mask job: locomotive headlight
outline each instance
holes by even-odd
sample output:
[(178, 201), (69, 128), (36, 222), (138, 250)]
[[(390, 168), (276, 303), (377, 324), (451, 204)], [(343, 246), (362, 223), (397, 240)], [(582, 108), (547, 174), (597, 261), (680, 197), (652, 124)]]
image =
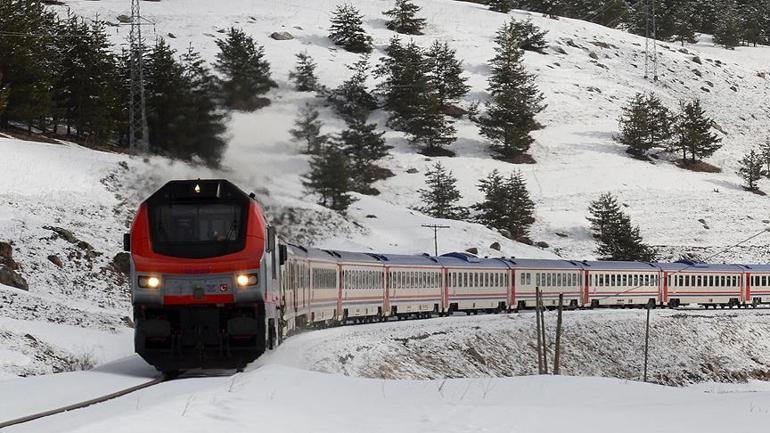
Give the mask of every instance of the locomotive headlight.
[(253, 286), (258, 284), (258, 274), (240, 274), (236, 276), (236, 281), (239, 287)]
[(160, 278), (153, 276), (140, 276), (138, 279), (138, 284), (140, 288), (156, 289), (160, 287), (161, 282)]

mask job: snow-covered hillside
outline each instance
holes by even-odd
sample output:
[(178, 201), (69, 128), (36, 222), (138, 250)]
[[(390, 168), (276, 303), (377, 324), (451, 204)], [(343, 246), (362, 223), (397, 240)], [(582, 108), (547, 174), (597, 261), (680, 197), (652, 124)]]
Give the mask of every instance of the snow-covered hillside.
[[(0, 240), (13, 242), (14, 256), (30, 286), (29, 293), (0, 286), (0, 371), (13, 375), (50, 372), (98, 362), (131, 350), (128, 296), (124, 280), (110, 265), (137, 202), (168, 179), (184, 177), (228, 177), (245, 189), (255, 191), (290, 239), (322, 247), (413, 253), (432, 251), (432, 232), (419, 226), (434, 221), (410, 209), (418, 205), (426, 167), (436, 161), (415, 153), (400, 133), (387, 131), (388, 142), (396, 149), (383, 164), (397, 175), (376, 185), (382, 194), (376, 197), (359, 196), (346, 219), (312, 203), (301, 187), (301, 177), (307, 170), (307, 159), (289, 139), (288, 132), (300, 107), (314, 98), (292, 90), (287, 78), (298, 52), (306, 50), (318, 62), (320, 80), (327, 86), (336, 86), (350, 74), (345, 66), (358, 58), (333, 46), (327, 38), (329, 13), (338, 2), (329, 0), (311, 2), (254, 0), (164, 0), (160, 2), (142, 2), (144, 16), (155, 25), (144, 27), (147, 38), (164, 37), (179, 51), (191, 44), (212, 62), (221, 30), (238, 25), (263, 44), (279, 87), (271, 92), (272, 105), (253, 113), (234, 113), (230, 121), (224, 171), (215, 172), (158, 158), (143, 159), (98, 152), (67, 144), (55, 145), (0, 138)], [(514, 12), (516, 18), (529, 18), (548, 32), (549, 48), (546, 55), (527, 53), (526, 64), (537, 76), (549, 106), (539, 118), (544, 125), (531, 152), (538, 164), (515, 166), (492, 159), (475, 126), (465, 119), (457, 123), (459, 139), (451, 148), (459, 156), (440, 160), (458, 175), (466, 206), (481, 199), (476, 182), (492, 170), (523, 170), (537, 205), (537, 219), (531, 238), (548, 242), (552, 248), (543, 250), (504, 240), (499, 234), (475, 224), (448, 221), (452, 228), (441, 233), (439, 251), (479, 247), (481, 254), (501, 254), (488, 248), (495, 241), (502, 243), (502, 254), (509, 256), (591, 258), (594, 245), (587, 234), (585, 216), (588, 202), (604, 191), (615, 191), (649, 242), (663, 247), (664, 254), (718, 250), (762, 229), (770, 217), (763, 211), (769, 199), (744, 192), (735, 173), (737, 158), (764, 138), (770, 118), (766, 62), (770, 52), (766, 47), (725, 50), (713, 47), (705, 36), (697, 46), (660, 45), (660, 81), (656, 86), (642, 79), (644, 39), (622, 32), (570, 19), (553, 20), (524, 12)], [(681, 170), (663, 158), (655, 164), (630, 159), (612, 139), (621, 105), (636, 91), (654, 90), (672, 107), (680, 99), (699, 97), (724, 132), (724, 147), (709, 162), (723, 168), (722, 174), (702, 174)], [(448, 40), (463, 60), (473, 89), (464, 103), (483, 101), (494, 32), (508, 17), (475, 4), (446, 0), (419, 0), (429, 24), (425, 35), (413, 38), (424, 47), (436, 39)], [(128, 12), (129, 4), (124, 0), (70, 1), (54, 9), (117, 23), (117, 16)], [(394, 33), (386, 29), (382, 11), (391, 7), (391, 0), (364, 0), (354, 2), (366, 16), (364, 24), (375, 38), (375, 61)], [(735, 250), (714, 260), (767, 261), (766, 238), (759, 237), (751, 247)], [(344, 126), (329, 110), (321, 110), (329, 134)], [(109, 27), (116, 45), (126, 46), (128, 27)], [(46, 326), (65, 323), (72, 339), (61, 339)], [(274, 31), (290, 31), (296, 39), (279, 42), (268, 37)], [(48, 259), (55, 254), (64, 263), (61, 269)], [(375, 118), (384, 129), (385, 113), (375, 113)], [(74, 243), (61, 233), (72, 233)]]
[[(650, 244), (666, 246), (664, 253), (715, 248), (734, 243), (762, 229), (769, 216), (762, 210), (769, 199), (743, 192), (736, 174), (737, 160), (751, 147), (763, 140), (770, 123), (767, 74), (768, 47), (729, 50), (713, 47), (706, 35), (698, 45), (660, 44), (658, 85), (644, 80), (644, 38), (572, 19), (553, 20), (525, 12), (513, 12), (515, 18), (529, 18), (548, 32), (549, 49), (546, 55), (527, 53), (526, 64), (536, 74), (549, 106), (539, 118), (546, 128), (538, 132), (532, 152), (538, 164), (517, 167), (492, 160), (475, 126), (467, 121), (458, 122), (459, 140), (451, 147), (459, 156), (441, 160), (459, 176), (465, 205), (480, 200), (476, 182), (492, 170), (523, 170), (537, 204), (537, 219), (532, 238), (548, 242), (556, 253), (573, 258), (590, 258), (594, 249), (584, 222), (588, 202), (607, 190), (616, 192)], [(340, 220), (309, 204), (299, 182), (307, 163), (290, 141), (288, 131), (300, 106), (312, 97), (292, 91), (287, 78), (297, 52), (306, 51), (318, 62), (321, 83), (334, 87), (350, 75), (344, 67), (357, 57), (333, 46), (327, 38), (329, 14), (338, 1), (292, 2), (257, 0), (233, 0), (225, 2), (166, 0), (142, 3), (143, 14), (154, 23), (152, 37), (163, 37), (180, 50), (191, 44), (213, 61), (220, 32), (230, 26), (241, 27), (263, 44), (280, 88), (271, 93), (274, 105), (254, 113), (233, 116), (230, 131), (231, 145), (225, 161), (237, 178), (257, 190), (270, 192), (269, 202), (278, 210), (296, 206), (311, 211), (292, 215), (300, 222), (322, 219), (339, 232), (321, 241), (323, 245), (408, 251), (429, 251), (431, 232), (414, 227), (427, 220), (405, 209), (419, 205), (418, 189), (424, 184), (423, 172), (430, 162), (410, 148), (400, 133), (388, 132), (387, 139), (396, 147), (393, 157), (384, 164), (398, 175), (375, 186), (384, 193), (376, 198), (365, 197), (354, 205), (349, 223)], [(708, 161), (722, 168), (722, 174), (691, 173), (662, 160), (654, 164), (630, 159), (613, 139), (621, 104), (638, 91), (656, 91), (671, 108), (681, 99), (699, 98), (724, 132), (724, 148)], [(473, 89), (465, 102), (484, 100), (489, 59), (493, 52), (492, 36), (508, 16), (488, 11), (482, 5), (446, 0), (417, 1), (429, 23), (424, 36), (413, 37), (423, 47), (438, 39), (449, 41), (463, 60)], [(364, 24), (375, 40), (375, 61), (394, 33), (386, 29), (382, 11), (390, 7), (391, 0), (366, 0), (354, 2), (365, 15)], [(65, 2), (76, 13), (113, 21), (129, 7), (119, 0)], [(489, 235), (474, 240), (463, 223), (451, 223), (455, 229), (447, 231), (442, 249), (488, 245)], [(760, 248), (750, 248), (719, 259), (759, 261), (768, 255)], [(275, 31), (290, 31), (296, 39), (278, 42), (268, 36)], [(341, 129), (342, 122), (325, 112), (327, 132)], [(113, 40), (125, 44), (128, 28), (116, 27)], [(324, 234), (302, 232), (320, 241)], [(419, 169), (419, 174), (407, 174), (409, 168)]]

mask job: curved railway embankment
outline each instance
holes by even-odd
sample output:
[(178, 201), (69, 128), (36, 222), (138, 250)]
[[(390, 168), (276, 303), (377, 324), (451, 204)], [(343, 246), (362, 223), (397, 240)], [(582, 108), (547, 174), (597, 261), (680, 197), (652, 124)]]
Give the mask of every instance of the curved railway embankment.
[[(271, 361), (319, 371), (371, 378), (406, 379), (430, 379), (493, 376), (514, 376), (536, 374), (537, 367), (534, 313), (461, 317), (344, 327), (318, 332), (306, 332), (290, 338)], [(678, 386), (703, 382), (740, 382), (752, 379), (770, 379), (770, 309), (712, 311), (694, 310), (653, 310), (651, 315), (649, 374), (651, 382)], [(567, 375), (598, 376), (635, 380), (642, 379), (645, 326), (645, 311), (640, 310), (565, 311), (562, 353), (562, 373)], [(548, 312), (546, 316), (548, 330), (549, 362), (553, 360), (556, 312)]]

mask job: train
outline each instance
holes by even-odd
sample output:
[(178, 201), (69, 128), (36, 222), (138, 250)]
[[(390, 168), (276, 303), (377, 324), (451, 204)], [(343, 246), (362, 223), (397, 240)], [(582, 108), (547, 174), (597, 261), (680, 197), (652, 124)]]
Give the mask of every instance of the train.
[(770, 302), (770, 265), (755, 264), (653, 263), (525, 259), (510, 257), (481, 257), (465, 252), (452, 252), (438, 256), (389, 254), (311, 248), (281, 241), (268, 221), (254, 194), (248, 194), (225, 179), (172, 180), (142, 202), (129, 231), (124, 237), (124, 249), (130, 252), (130, 275), (136, 352), (154, 367), (168, 375), (195, 368), (239, 370), (279, 344), (283, 338), (299, 329), (410, 318), (423, 318), (460, 313), (471, 314), (516, 311), (535, 307), (538, 289), (545, 307), (556, 307), (560, 296), (566, 308), (635, 307), (678, 307), (689, 303), (710, 307), (748, 307)]

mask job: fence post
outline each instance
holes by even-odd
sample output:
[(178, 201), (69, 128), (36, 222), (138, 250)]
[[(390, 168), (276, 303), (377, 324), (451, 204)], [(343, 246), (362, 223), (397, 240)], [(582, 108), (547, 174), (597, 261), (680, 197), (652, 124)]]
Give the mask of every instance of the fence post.
[(542, 346), (543, 346), (541, 329), (540, 314), (540, 288), (536, 286), (536, 307), (535, 311), (536, 317), (536, 323), (537, 345), (538, 369), (538, 374), (543, 374), (543, 365)]
[(540, 299), (540, 313), (541, 329), (542, 337), (543, 359), (543, 373), (548, 375), (547, 347), (546, 332), (544, 316), (545, 308), (544, 304), (542, 291), (541, 290)]
[(560, 355), (561, 347), (562, 325), (563, 303), (563, 293), (559, 295), (557, 320), (556, 331), (555, 349), (554, 364), (553, 372), (556, 376), (560, 374)]
[(649, 302), (647, 306), (646, 321), (645, 344), (644, 349), (644, 365), (643, 380), (646, 384), (648, 377), (648, 357), (649, 341), (650, 319), (650, 313), (651, 309), (649, 304)]

